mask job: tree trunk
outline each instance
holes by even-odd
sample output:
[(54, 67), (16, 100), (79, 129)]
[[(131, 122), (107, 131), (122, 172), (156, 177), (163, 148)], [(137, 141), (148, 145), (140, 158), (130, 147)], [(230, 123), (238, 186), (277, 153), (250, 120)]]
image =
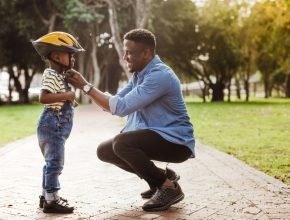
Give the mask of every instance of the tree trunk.
[[(37, 5), (36, 0), (33, 1), (33, 6), (36, 13), (44, 25), (47, 26), (48, 30), (48, 34), (49, 33), (53, 31), (54, 31), (55, 27), (56, 20), (59, 15), (60, 17), (60, 14), (58, 13), (56, 8), (51, 5), (51, 1), (48, 1), (49, 5), (49, 7), (48, 11), (53, 11), (49, 18), (48, 19), (44, 17), (44, 16), (39, 9)], [(47, 15), (46, 13), (45, 15)]]
[(48, 31), (49, 33), (54, 31), (56, 18), (57, 18), (57, 14), (52, 14), (49, 20), (48, 25)]
[(228, 102), (231, 102), (231, 81), (230, 79), (227, 87), (228, 93)]
[[(92, 77), (93, 79), (93, 73), (92, 75), (93, 70), (92, 63), (92, 59), (90, 59), (84, 58), (86, 59), (85, 66), (85, 70), (84, 74), (85, 73), (84, 77), (90, 82), (91, 82), (93, 81)], [(91, 102), (88, 96), (81, 92), (81, 96), (82, 96), (81, 100), (83, 104), (90, 104)]]
[(286, 81), (285, 79), (286, 83), (286, 91), (285, 92), (286, 98), (290, 98), (290, 76), (289, 72), (286, 76)]
[(223, 91), (225, 86), (220, 82), (216, 82), (215, 84), (211, 84), (210, 87), (212, 90), (212, 100), (210, 101), (215, 102), (223, 102), (224, 100), (224, 91)]
[(150, 12), (151, 6), (150, 8), (152, 0), (137, 0), (136, 3), (135, 9), (136, 21), (136, 27), (139, 28), (144, 28), (146, 27)]
[[(19, 68), (15, 71), (12, 70), (10, 74), (11, 74), (14, 81), (14, 84), (18, 93), (19, 93), (19, 103), (26, 104), (30, 103), (29, 102), (29, 90), (31, 82), (36, 72), (34, 70), (29, 73), (30, 72), (28, 68), (29, 67), (24, 67), (23, 69)], [(24, 70), (24, 85), (21, 85), (21, 83), (19, 79), (21, 75), (21, 70)]]
[(8, 68), (9, 78), (8, 88), (9, 92), (8, 103), (11, 103), (12, 101), (12, 92), (13, 90), (12, 83), (13, 77), (12, 79), (12, 74), (9, 73), (13, 71), (12, 68)]
[(93, 70), (93, 86), (94, 84), (96, 88), (99, 88), (100, 80), (100, 70), (97, 58), (97, 49), (96, 38), (97, 28), (95, 25), (93, 28), (93, 31), (91, 39), (91, 55)]
[(249, 79), (245, 79), (244, 82), (244, 84), (246, 95), (245, 101), (248, 102), (249, 100)]
[(102, 51), (101, 49), (99, 54), (98, 52), (98, 56), (102, 58), (98, 59), (102, 62), (100, 63), (101, 75), (101, 80), (99, 89), (102, 91), (107, 91), (112, 94), (116, 93), (119, 86), (119, 80), (121, 79), (122, 73), (122, 68), (119, 64), (118, 62), (119, 58), (117, 53), (115, 49), (113, 48), (104, 48)]
[(22, 88), (21, 84), (19, 80), (20, 75), (20, 71), (18, 68), (15, 72), (12, 68), (9, 68), (9, 73), (12, 78), (14, 82), (14, 86), (19, 95), (19, 102), (22, 103), (23, 103), (23, 97)]
[(118, 54), (119, 58), (119, 62), (127, 78), (128, 80), (131, 76), (128, 70), (125, 62), (123, 59), (123, 54), (124, 54), (122, 41), (120, 35), (119, 27), (117, 17), (117, 13), (116, 8), (114, 2), (114, 0), (106, 0), (107, 4), (108, 4), (109, 20), (111, 31), (113, 38), (114, 45)]
[(235, 78), (236, 91), (236, 95), (238, 99), (241, 99), (240, 84), (240, 82), (237, 76)]
[(264, 81), (264, 86), (265, 98), (268, 98), (269, 96), (269, 80), (267, 76), (265, 76)]
[[(78, 61), (77, 64), (78, 64), (77, 67), (78, 72), (82, 73), (81, 74), (85, 73), (85, 54), (83, 53), (79, 53), (77, 61)], [(81, 91), (79, 94), (81, 95), (77, 98), (79, 98), (79, 102), (82, 103), (82, 94)]]

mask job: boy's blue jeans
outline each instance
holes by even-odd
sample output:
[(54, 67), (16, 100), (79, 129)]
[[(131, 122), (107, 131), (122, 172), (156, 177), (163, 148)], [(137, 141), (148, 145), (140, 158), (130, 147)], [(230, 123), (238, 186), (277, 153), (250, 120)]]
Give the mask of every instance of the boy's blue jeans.
[(37, 130), (39, 145), (42, 153), (44, 157), (46, 163), (43, 168), (43, 173), (42, 186), (46, 193), (52, 193), (57, 192), (60, 188), (58, 177), (61, 173), (64, 165), (64, 154), (65, 150), (64, 147), (66, 140), (69, 136), (72, 128), (73, 120), (73, 108), (71, 102), (65, 102), (61, 110), (57, 111), (57, 110), (50, 109), (45, 107), (40, 117), (38, 124)]

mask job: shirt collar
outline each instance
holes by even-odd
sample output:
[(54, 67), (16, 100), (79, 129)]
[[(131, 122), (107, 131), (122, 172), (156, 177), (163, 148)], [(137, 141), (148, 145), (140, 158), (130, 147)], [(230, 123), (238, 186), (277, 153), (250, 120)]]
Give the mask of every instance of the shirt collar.
[(60, 73), (59, 73), (55, 70), (51, 68), (47, 68), (46, 67), (45, 72), (50, 72), (51, 74), (51, 72), (55, 73), (59, 76), (64, 77), (64, 74)]
[(139, 77), (137, 78), (140, 78), (144, 77), (145, 74), (149, 72), (149, 71), (152, 67), (153, 66), (156, 64), (161, 62), (161, 61), (158, 55), (155, 55), (153, 59), (138, 73), (139, 72), (135, 72), (135, 74), (134, 75)]
[(46, 68), (45, 71), (57, 73), (54, 69), (48, 68)]

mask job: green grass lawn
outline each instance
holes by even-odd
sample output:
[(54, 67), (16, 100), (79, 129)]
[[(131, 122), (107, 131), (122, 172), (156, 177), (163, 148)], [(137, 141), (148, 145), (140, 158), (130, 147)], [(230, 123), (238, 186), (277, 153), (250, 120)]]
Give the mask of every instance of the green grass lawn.
[(266, 100), (262, 100), (246, 103), (242, 102), (222, 103), (203, 103), (187, 100), (188, 111), (195, 128), (195, 136), (204, 143), (215, 147), (220, 150), (232, 155), (244, 161), (251, 166), (256, 168), (290, 185), (290, 100), (282, 99), (274, 99)]
[(42, 105), (13, 105), (9, 106), (0, 106), (0, 147), (7, 143), (24, 137), (36, 133), (36, 124), (39, 117), (42, 109)]
[[(290, 100), (282, 99), (259, 100), (247, 103), (242, 102), (222, 103), (202, 103), (198, 101), (187, 99), (187, 104), (190, 116), (195, 128), (195, 136), (204, 143), (213, 146), (242, 160), (249, 164), (249, 165), (277, 178), (290, 185)], [(20, 105), (18, 106), (0, 106), (0, 147), (7, 143), (21, 138), (36, 133), (36, 124), (42, 109), (41, 105)]]

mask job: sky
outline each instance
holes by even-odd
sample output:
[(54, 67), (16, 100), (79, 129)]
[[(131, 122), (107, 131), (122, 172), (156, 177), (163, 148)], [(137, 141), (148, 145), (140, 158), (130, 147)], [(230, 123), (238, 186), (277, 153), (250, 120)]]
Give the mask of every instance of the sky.
[[(207, 0), (192, 0), (193, 3), (194, 1), (196, 5), (199, 6), (203, 6)], [(264, 0), (238, 0), (242, 2), (244, 2), (242, 1), (250, 3), (250, 5), (254, 5), (256, 2), (260, 2)], [(224, 0), (220, 0), (218, 1), (222, 1)]]

